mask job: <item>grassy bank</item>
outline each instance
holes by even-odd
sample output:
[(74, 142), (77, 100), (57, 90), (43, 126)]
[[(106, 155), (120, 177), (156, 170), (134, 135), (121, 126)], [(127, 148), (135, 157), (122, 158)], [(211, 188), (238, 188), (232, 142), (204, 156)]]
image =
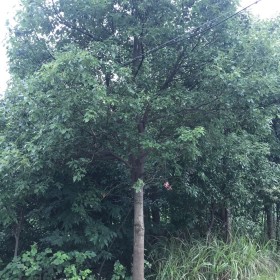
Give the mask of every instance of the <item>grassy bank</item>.
[(279, 267), (280, 265), (280, 257), (269, 243), (264, 245), (255, 242), (247, 238), (237, 238), (230, 243), (225, 243), (216, 239), (210, 242), (202, 241), (196, 241), (188, 242), (174, 238), (166, 242), (160, 242), (150, 257), (153, 270), (148, 279), (162, 280), (166, 279), (173, 280), (273, 280), (280, 279)]

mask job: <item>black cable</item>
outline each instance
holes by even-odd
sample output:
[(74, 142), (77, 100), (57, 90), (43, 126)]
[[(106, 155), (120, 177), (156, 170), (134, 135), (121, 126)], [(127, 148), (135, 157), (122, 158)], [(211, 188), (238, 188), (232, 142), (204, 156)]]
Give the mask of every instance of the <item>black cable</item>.
[[(213, 19), (192, 30), (188, 31), (188, 33), (192, 33), (187, 37), (186, 38), (186, 34), (180, 35), (176, 37), (171, 39), (168, 41), (149, 50), (145, 53), (145, 56), (150, 54), (163, 48), (173, 43), (177, 43), (186, 39), (189, 39), (194, 37), (198, 35), (202, 35), (206, 33), (208, 31), (224, 23), (234, 17), (243, 12), (252, 6), (259, 3), (259, 2), (263, 0), (258, 0), (230, 15), (224, 19), (210, 26), (208, 25), (210, 24), (217, 21), (219, 18), (223, 17), (227, 14), (229, 14), (229, 12)], [(123, 64), (125, 66), (130, 64), (136, 60), (142, 58), (142, 54), (141, 56), (138, 56)], [(205, 29), (201, 29), (206, 25), (207, 26)]]

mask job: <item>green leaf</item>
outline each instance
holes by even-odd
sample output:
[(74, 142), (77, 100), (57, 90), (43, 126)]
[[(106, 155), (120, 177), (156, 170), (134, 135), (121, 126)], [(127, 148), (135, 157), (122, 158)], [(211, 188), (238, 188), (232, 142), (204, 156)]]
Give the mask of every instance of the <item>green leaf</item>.
[(135, 182), (132, 188), (137, 192), (139, 192), (143, 190), (143, 188), (145, 185), (144, 181), (142, 179), (138, 179), (137, 182)]

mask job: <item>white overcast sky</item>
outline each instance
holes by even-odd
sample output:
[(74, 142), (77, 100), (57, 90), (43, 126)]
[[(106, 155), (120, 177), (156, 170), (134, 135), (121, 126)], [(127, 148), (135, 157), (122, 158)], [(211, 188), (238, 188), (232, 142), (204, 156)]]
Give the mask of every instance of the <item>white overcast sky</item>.
[[(7, 72), (7, 61), (5, 51), (4, 43), (3, 43), (7, 33), (6, 22), (8, 20), (12, 20), (13, 16), (15, 13), (16, 9), (19, 5), (20, 0), (0, 0), (0, 97), (4, 91), (6, 87), (7, 79), (8, 81), (9, 76)], [(269, 18), (275, 16), (280, 13), (280, 0), (261, 0), (258, 4), (251, 6), (250, 10), (253, 14), (257, 15), (263, 18)], [(252, 3), (256, 2), (256, 0), (240, 0), (241, 5), (239, 6), (243, 7), (247, 6)]]

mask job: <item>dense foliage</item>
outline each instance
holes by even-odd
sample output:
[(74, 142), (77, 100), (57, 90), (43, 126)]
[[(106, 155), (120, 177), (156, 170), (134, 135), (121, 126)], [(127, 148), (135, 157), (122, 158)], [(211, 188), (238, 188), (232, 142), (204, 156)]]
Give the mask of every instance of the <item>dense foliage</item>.
[(260, 240), (269, 239), (278, 241), (280, 237), (280, 168), (279, 143), (280, 139), (279, 20), (258, 21), (245, 12), (238, 14), (236, 1), (224, 0), (127, 0), (123, 1), (113, 0), (22, 0), (22, 8), (16, 18), (17, 24), (11, 28), (8, 50), (11, 79), (8, 89), (0, 104), (0, 276), (4, 279), (123, 279), (132, 272), (134, 280), (144, 280), (144, 232), (146, 260), (160, 237), (174, 235), (185, 239), (201, 237), (211, 241), (215, 237), (231, 243), (233, 231)]

